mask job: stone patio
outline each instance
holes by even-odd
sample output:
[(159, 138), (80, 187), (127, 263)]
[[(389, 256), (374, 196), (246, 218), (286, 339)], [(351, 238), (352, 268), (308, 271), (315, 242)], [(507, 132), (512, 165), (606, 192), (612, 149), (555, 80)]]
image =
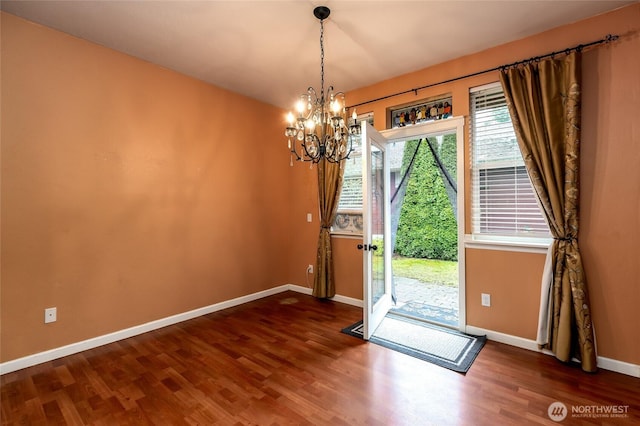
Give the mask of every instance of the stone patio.
[(395, 276), (394, 278), (396, 286), (396, 293), (398, 301), (405, 302), (415, 301), (435, 306), (454, 309), (458, 309), (459, 295), (457, 288), (448, 286), (421, 282), (415, 279)]
[(425, 283), (415, 279), (396, 276), (394, 278), (396, 288), (397, 304), (392, 310), (396, 312), (418, 317), (426, 320), (441, 323), (452, 326), (456, 326), (458, 321), (459, 295), (458, 288), (431, 283)]

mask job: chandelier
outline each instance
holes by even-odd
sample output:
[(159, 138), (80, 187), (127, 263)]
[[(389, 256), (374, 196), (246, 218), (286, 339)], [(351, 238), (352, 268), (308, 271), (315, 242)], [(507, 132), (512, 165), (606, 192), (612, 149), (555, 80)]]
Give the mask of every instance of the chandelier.
[(353, 111), (353, 121), (351, 125), (347, 125), (346, 118), (345, 96), (343, 92), (334, 92), (333, 86), (329, 86), (325, 94), (324, 81), (324, 21), (330, 14), (330, 9), (324, 6), (317, 6), (313, 12), (315, 17), (320, 20), (321, 83), (319, 94), (313, 87), (309, 87), (306, 94), (301, 95), (296, 105), (296, 114), (289, 112), (287, 116), (288, 125), (285, 131), (290, 151), (290, 165), (293, 165), (293, 160), (319, 163), (324, 157), (328, 162), (338, 163), (348, 158), (353, 150), (353, 138), (361, 133), (356, 121), (357, 113)]

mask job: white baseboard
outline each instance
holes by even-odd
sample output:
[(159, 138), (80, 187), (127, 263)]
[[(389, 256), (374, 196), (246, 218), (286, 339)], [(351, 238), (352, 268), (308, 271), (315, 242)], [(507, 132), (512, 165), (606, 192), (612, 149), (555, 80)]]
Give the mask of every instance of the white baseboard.
[(309, 295), (312, 295), (312, 289), (307, 287), (302, 286), (293, 284), (288, 284), (288, 289), (292, 291)]
[(538, 352), (540, 352), (537, 343), (533, 340), (523, 338), (490, 330), (467, 325), (465, 332), (474, 335), (486, 335), (487, 339), (501, 343), (507, 344), (513, 346)]
[(638, 378), (640, 378), (640, 365), (625, 362), (603, 357), (598, 355), (597, 359), (597, 363), (598, 367), (607, 370), (612, 371), (631, 376)]
[[(363, 306), (363, 302), (362, 300), (336, 294), (331, 300), (342, 303), (362, 308)], [(301, 293), (311, 295), (312, 293), (312, 289), (305, 287), (292, 284), (289, 284), (289, 290), (295, 291)]]
[(0, 375), (8, 373), (63, 357), (151, 331), (221, 310), (256, 300), (288, 290), (290, 285), (286, 284), (277, 287), (232, 299), (179, 314), (157, 320), (122, 330), (53, 349), (16, 359), (0, 364)]
[(363, 302), (362, 300), (349, 297), (345, 296), (338, 295), (336, 294), (331, 300), (342, 303), (350, 305), (361, 308), (363, 307)]
[[(540, 350), (536, 341), (485, 329), (471, 326), (466, 326), (466, 333), (476, 335), (486, 335), (487, 339), (517, 347), (543, 353), (549, 355), (553, 355), (553, 353), (547, 350)], [(597, 366), (602, 369), (620, 373), (634, 377), (640, 378), (640, 365), (629, 363), (599, 356), (597, 358)]]
[[(312, 291), (310, 288), (292, 284), (287, 284), (186, 312), (122, 330), (46, 351), (9, 361), (0, 364), (0, 375), (8, 373), (70, 355), (151, 331), (211, 313), (253, 301), (289, 290), (304, 294), (311, 295)], [(549, 351), (539, 351), (536, 341), (494, 331), (471, 326), (467, 326), (466, 333), (477, 335), (485, 335), (490, 340), (529, 350), (551, 354)], [(597, 361), (598, 367), (604, 369), (640, 378), (640, 365), (634, 364), (598, 356)], [(362, 300), (336, 294), (331, 300), (361, 308), (363, 304)]]
[[(77, 353), (131, 337), (218, 311), (253, 301), (289, 290), (310, 295), (312, 290), (306, 287), (290, 284), (285, 284), (280, 286), (218, 303), (143, 324), (122, 330), (42, 352), (5, 362), (0, 364), (0, 375), (12, 372), (59, 358)], [(336, 295), (332, 300), (352, 305), (362, 307), (362, 301), (343, 296)]]

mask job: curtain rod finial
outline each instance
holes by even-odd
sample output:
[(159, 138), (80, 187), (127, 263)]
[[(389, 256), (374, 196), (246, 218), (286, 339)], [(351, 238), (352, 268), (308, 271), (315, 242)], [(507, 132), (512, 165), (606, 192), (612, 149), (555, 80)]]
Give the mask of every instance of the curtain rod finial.
[(605, 40), (607, 43), (615, 41), (620, 37), (617, 35), (608, 34), (605, 38)]

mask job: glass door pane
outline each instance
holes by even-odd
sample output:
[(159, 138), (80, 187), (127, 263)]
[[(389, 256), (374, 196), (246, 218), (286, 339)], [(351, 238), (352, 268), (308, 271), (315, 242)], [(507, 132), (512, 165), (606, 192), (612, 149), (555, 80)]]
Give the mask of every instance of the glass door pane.
[(371, 174), (370, 178), (371, 186), (371, 197), (372, 215), (371, 219), (372, 247), (372, 268), (373, 303), (376, 304), (385, 293), (385, 273), (384, 250), (383, 238), (384, 232), (384, 181), (383, 174), (384, 152), (372, 145), (370, 158), (371, 166)]
[(386, 140), (365, 121), (362, 132), (363, 148), (363, 234), (364, 278), (363, 335), (368, 340), (391, 307), (391, 261), (390, 252), (385, 248), (389, 246), (390, 227), (388, 220), (390, 216), (389, 209), (389, 163), (385, 152), (386, 146)]

